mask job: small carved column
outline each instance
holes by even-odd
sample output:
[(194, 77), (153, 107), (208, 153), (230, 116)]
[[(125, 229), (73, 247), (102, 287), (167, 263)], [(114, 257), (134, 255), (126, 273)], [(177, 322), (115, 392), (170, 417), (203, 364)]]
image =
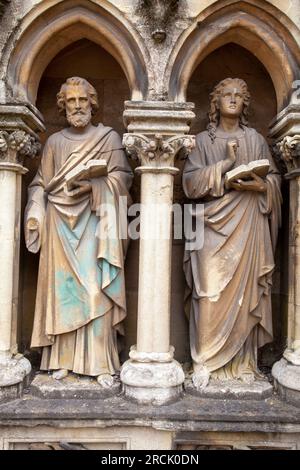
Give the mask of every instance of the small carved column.
[(179, 171), (174, 166), (174, 159), (179, 150), (184, 147), (189, 151), (194, 145), (194, 137), (183, 134), (189, 130), (187, 123), (194, 117), (191, 103), (179, 106), (172, 103), (145, 103), (137, 105), (129, 101), (124, 114), (129, 131), (139, 131), (125, 134), (123, 142), (128, 152), (136, 155), (142, 165), (135, 170), (141, 175), (140, 247), (139, 270), (137, 346), (131, 346), (130, 359), (122, 367), (121, 374), (125, 395), (141, 403), (163, 404), (179, 396), (184, 382), (184, 374), (180, 364), (173, 359), (174, 349), (170, 344), (171, 271), (173, 176)]
[(31, 369), (30, 362), (17, 352), (17, 334), (16, 330), (19, 269), (19, 245), (22, 175), (27, 172), (23, 165), (23, 159), (27, 156), (32, 157), (36, 156), (39, 150), (39, 143), (32, 128), (43, 129), (41, 121), (26, 106), (14, 106), (0, 105), (0, 112), (1, 119), (0, 124), (0, 280), (0, 371), (0, 397), (13, 397), (19, 394), (24, 379), (29, 373)]
[(288, 401), (296, 405), (300, 406), (300, 104), (296, 103), (292, 96), (292, 101), (287, 108), (280, 113), (275, 121), (270, 133), (276, 140), (278, 149), (287, 169), (285, 176), (290, 182), (290, 201), (289, 222), (290, 226), (289, 233), (289, 289), (288, 312), (288, 329), (287, 348), (284, 352), (281, 360), (274, 364), (272, 371), (275, 381), (276, 386), (281, 396)]

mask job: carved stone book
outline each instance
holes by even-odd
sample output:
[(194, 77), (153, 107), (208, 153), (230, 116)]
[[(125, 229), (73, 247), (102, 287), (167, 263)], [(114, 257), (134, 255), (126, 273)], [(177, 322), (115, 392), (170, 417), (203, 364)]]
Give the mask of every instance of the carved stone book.
[(263, 159), (259, 160), (252, 161), (247, 164), (243, 164), (233, 169), (225, 174), (225, 187), (229, 188), (230, 183), (239, 179), (247, 180), (245, 179), (251, 179), (251, 172), (253, 172), (259, 176), (264, 178), (268, 174), (270, 163), (268, 159)]
[(72, 191), (77, 182), (81, 180), (87, 179), (87, 180), (98, 177), (107, 175), (107, 163), (103, 158), (98, 160), (90, 160), (85, 164), (81, 164), (72, 170), (65, 176), (65, 180), (67, 191)]

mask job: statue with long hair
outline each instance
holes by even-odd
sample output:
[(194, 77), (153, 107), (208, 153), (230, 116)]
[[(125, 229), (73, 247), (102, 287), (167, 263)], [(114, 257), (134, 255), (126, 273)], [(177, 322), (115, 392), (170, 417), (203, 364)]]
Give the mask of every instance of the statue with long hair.
[[(186, 162), (183, 175), (183, 185), (186, 197), (204, 205), (204, 236), (202, 248), (185, 251), (184, 267), (187, 284), (186, 307), (190, 323), (190, 341), (193, 364), (193, 383), (199, 390), (209, 383), (210, 376), (217, 379), (238, 379), (249, 383), (262, 376), (257, 365), (257, 349), (272, 340), (272, 318), (271, 297), (272, 275), (275, 266), (274, 257), (278, 228), (280, 224), (281, 208), (280, 176), (273, 162), (266, 140), (255, 129), (249, 128), (247, 118), (251, 95), (244, 80), (228, 78), (220, 82), (211, 93), (208, 128), (196, 136), (196, 146)], [(269, 172), (264, 178), (252, 171), (250, 178), (233, 181), (225, 186), (225, 173), (243, 164), (262, 159), (269, 160)], [(194, 210), (194, 217), (200, 216)]]

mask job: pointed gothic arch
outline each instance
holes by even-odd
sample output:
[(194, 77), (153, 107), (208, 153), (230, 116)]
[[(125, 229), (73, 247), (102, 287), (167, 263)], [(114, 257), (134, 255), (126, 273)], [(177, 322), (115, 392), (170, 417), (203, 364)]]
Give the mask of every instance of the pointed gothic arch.
[(131, 99), (136, 100), (142, 99), (146, 96), (148, 79), (144, 58), (147, 54), (143, 48), (143, 41), (117, 9), (107, 2), (100, 5), (90, 0), (69, 0), (62, 2), (58, 0), (55, 5), (47, 0), (26, 16), (19, 27), (8, 42), (8, 50), (12, 42), (14, 43), (13, 51), (7, 52), (6, 86), (10, 96), (13, 100), (19, 100), (35, 104), (39, 83), (42, 75), (47, 66), (58, 53), (67, 46), (81, 39), (86, 38), (104, 48), (118, 61), (126, 76), (131, 92)]
[(185, 31), (173, 52), (167, 72), (166, 78), (169, 82), (169, 99), (180, 102), (186, 100), (187, 87), (192, 74), (199, 63), (212, 52), (220, 47), (229, 43), (235, 43), (245, 48), (257, 57), (267, 70), (273, 82), (276, 91), (278, 112), (287, 103), (292, 87), (293, 81), (299, 77), (300, 49), (300, 31), (282, 12), (267, 2), (254, 0), (231, 2), (225, 0), (207, 8), (202, 12), (189, 30)]

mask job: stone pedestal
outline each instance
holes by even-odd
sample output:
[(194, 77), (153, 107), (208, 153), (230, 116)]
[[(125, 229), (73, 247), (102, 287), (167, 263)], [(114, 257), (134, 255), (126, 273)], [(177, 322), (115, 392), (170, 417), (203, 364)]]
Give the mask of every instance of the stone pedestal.
[(43, 129), (42, 123), (26, 106), (12, 106), (2, 105), (0, 109), (1, 120), (0, 125), (0, 261), (0, 325), (0, 398), (14, 398), (22, 392), (22, 383), (31, 370), (31, 366), (28, 360), (21, 355), (17, 354), (17, 327), (19, 264), (19, 244), (21, 201), (21, 177), (28, 171), (23, 166), (23, 157), (28, 156), (35, 156), (40, 149), (33, 129)]
[(47, 373), (38, 373), (31, 383), (29, 393), (36, 397), (48, 399), (80, 399), (84, 400), (99, 399), (104, 399), (118, 395), (121, 391), (121, 384), (119, 378), (114, 378), (114, 382), (113, 386), (106, 389), (101, 387), (100, 386), (95, 378), (68, 373), (70, 374), (62, 380), (57, 380)]
[(274, 122), (270, 132), (271, 136), (277, 141), (277, 147), (281, 157), (287, 168), (287, 172), (284, 177), (290, 181), (290, 199), (289, 256), (289, 292), (288, 315), (288, 329), (287, 348), (284, 353), (282, 359), (273, 365), (272, 372), (275, 382), (275, 386), (282, 398), (296, 405), (300, 406), (300, 102), (295, 93), (291, 100), (291, 104), (279, 114)]
[(265, 399), (269, 397), (273, 394), (273, 386), (266, 380), (256, 380), (250, 383), (245, 383), (239, 380), (223, 380), (211, 379), (208, 385), (201, 390), (197, 390), (193, 384), (191, 378), (185, 382), (185, 389), (187, 393), (201, 398), (224, 399), (253, 400)]
[(174, 348), (170, 346), (171, 268), (173, 177), (178, 171), (174, 166), (174, 159), (178, 151), (183, 147), (190, 149), (194, 145), (193, 137), (184, 135), (189, 129), (188, 123), (193, 117), (191, 104), (159, 103), (154, 102), (140, 103), (128, 102), (126, 106), (124, 118), (130, 133), (124, 135), (124, 143), (129, 153), (136, 156), (142, 165), (135, 170), (141, 174), (140, 244), (138, 308), (137, 345), (132, 347), (129, 355), (130, 359), (122, 366), (121, 378), (126, 396), (140, 403), (164, 404), (177, 398), (181, 395), (184, 374), (180, 364), (173, 357)]

